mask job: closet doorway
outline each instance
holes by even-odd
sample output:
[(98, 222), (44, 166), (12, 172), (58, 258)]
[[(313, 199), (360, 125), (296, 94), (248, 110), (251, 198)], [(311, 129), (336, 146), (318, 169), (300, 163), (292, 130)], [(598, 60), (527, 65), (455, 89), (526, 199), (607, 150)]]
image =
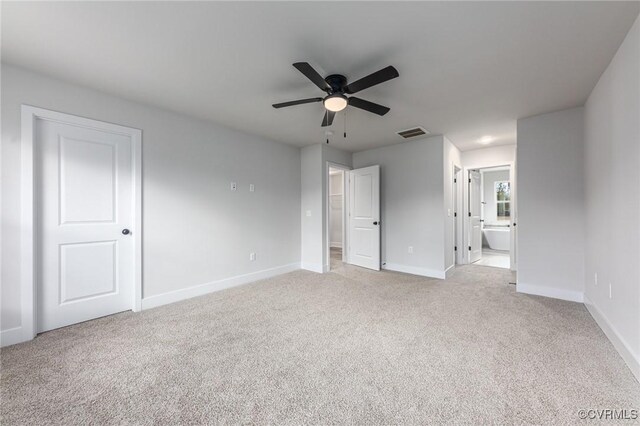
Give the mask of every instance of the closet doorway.
[(346, 198), (345, 181), (347, 177), (347, 170), (329, 165), (328, 198), (328, 235), (329, 257), (329, 269), (334, 270), (341, 268), (346, 261)]

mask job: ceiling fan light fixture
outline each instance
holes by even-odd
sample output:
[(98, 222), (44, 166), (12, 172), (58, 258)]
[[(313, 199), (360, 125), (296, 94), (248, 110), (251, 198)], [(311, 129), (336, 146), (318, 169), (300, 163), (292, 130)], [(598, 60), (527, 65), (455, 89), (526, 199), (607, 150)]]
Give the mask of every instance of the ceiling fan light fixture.
[(341, 111), (346, 108), (348, 104), (348, 100), (344, 95), (340, 94), (332, 94), (334, 95), (327, 96), (324, 100), (324, 107), (328, 110), (333, 112), (337, 112)]

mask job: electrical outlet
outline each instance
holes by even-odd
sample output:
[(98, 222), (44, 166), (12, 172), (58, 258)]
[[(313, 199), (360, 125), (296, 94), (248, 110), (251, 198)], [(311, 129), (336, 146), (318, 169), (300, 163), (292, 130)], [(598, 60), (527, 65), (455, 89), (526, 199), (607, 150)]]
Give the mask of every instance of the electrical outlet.
[(249, 255), (250, 261), (255, 261), (256, 259), (256, 253), (250, 253), (250, 257)]
[(413, 246), (409, 246), (408, 248), (408, 252), (409, 254), (413, 254)]
[(255, 190), (255, 186), (254, 184), (250, 184), (249, 186), (249, 190), (250, 192), (254, 192)]
[(231, 182), (230, 187), (231, 191), (236, 191), (237, 189), (237, 183), (235, 182)]
[(306, 217), (310, 217), (312, 216), (311, 211), (312, 210), (306, 210)]
[(596, 287), (598, 284), (598, 277), (597, 273), (598, 272), (594, 273), (594, 283)]
[(609, 299), (612, 299), (612, 286), (610, 282), (609, 283)]

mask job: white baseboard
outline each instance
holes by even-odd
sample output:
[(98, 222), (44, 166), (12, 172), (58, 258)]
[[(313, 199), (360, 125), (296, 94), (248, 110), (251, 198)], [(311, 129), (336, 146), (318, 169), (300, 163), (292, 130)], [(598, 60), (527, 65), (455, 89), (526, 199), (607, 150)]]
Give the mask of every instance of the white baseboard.
[(528, 284), (518, 282), (516, 286), (516, 292), (522, 293), (553, 298), (575, 302), (583, 303), (584, 297), (583, 292), (540, 286)]
[(148, 309), (176, 302), (233, 287), (272, 277), (300, 269), (300, 263), (290, 264), (246, 274), (178, 290), (142, 299), (142, 309)]
[(322, 264), (308, 263), (302, 263), (301, 265), (301, 269), (319, 273), (324, 273), (324, 268)]
[(31, 340), (30, 338), (25, 338), (23, 331), (21, 326), (9, 329), (0, 331), (0, 347), (3, 347), (19, 343), (26, 341)]
[(445, 271), (439, 270), (434, 270), (430, 269), (411, 266), (396, 264), (388, 262), (382, 266), (382, 269), (406, 273), (414, 275), (423, 276), (433, 278), (445, 279), (446, 275)]
[(449, 278), (453, 273), (455, 268), (455, 264), (454, 264), (450, 266), (445, 270), (445, 278)]
[(640, 381), (640, 356), (634, 353), (633, 351), (622, 337), (618, 333), (609, 321), (590, 299), (585, 294), (584, 299), (584, 303), (591, 315), (626, 363), (638, 381)]
[(331, 242), (330, 245), (331, 248), (342, 248), (342, 243), (340, 242)]

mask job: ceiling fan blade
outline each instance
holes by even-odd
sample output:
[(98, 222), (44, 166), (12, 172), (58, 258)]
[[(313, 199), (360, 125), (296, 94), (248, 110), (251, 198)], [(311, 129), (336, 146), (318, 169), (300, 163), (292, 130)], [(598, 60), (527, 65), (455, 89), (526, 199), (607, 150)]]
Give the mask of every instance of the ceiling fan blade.
[(293, 101), (285, 102), (271, 105), (275, 108), (280, 108), (303, 104), (319, 102), (323, 99), (318, 97), (319, 98), (311, 98)]
[(309, 64), (305, 62), (297, 62), (292, 65), (297, 69), (323, 91), (327, 91), (331, 89), (329, 85), (315, 69)]
[(348, 100), (349, 105), (358, 108), (377, 114), (381, 116), (385, 115), (386, 113), (390, 111), (390, 108), (368, 101), (355, 97), (350, 97)]
[(331, 126), (334, 119), (336, 113), (332, 111), (326, 110), (326, 111), (324, 115), (321, 127), (324, 127)]
[(353, 94), (365, 89), (395, 78), (399, 76), (398, 71), (392, 66), (388, 66), (361, 79), (349, 84), (345, 88), (345, 93), (349, 94)]

